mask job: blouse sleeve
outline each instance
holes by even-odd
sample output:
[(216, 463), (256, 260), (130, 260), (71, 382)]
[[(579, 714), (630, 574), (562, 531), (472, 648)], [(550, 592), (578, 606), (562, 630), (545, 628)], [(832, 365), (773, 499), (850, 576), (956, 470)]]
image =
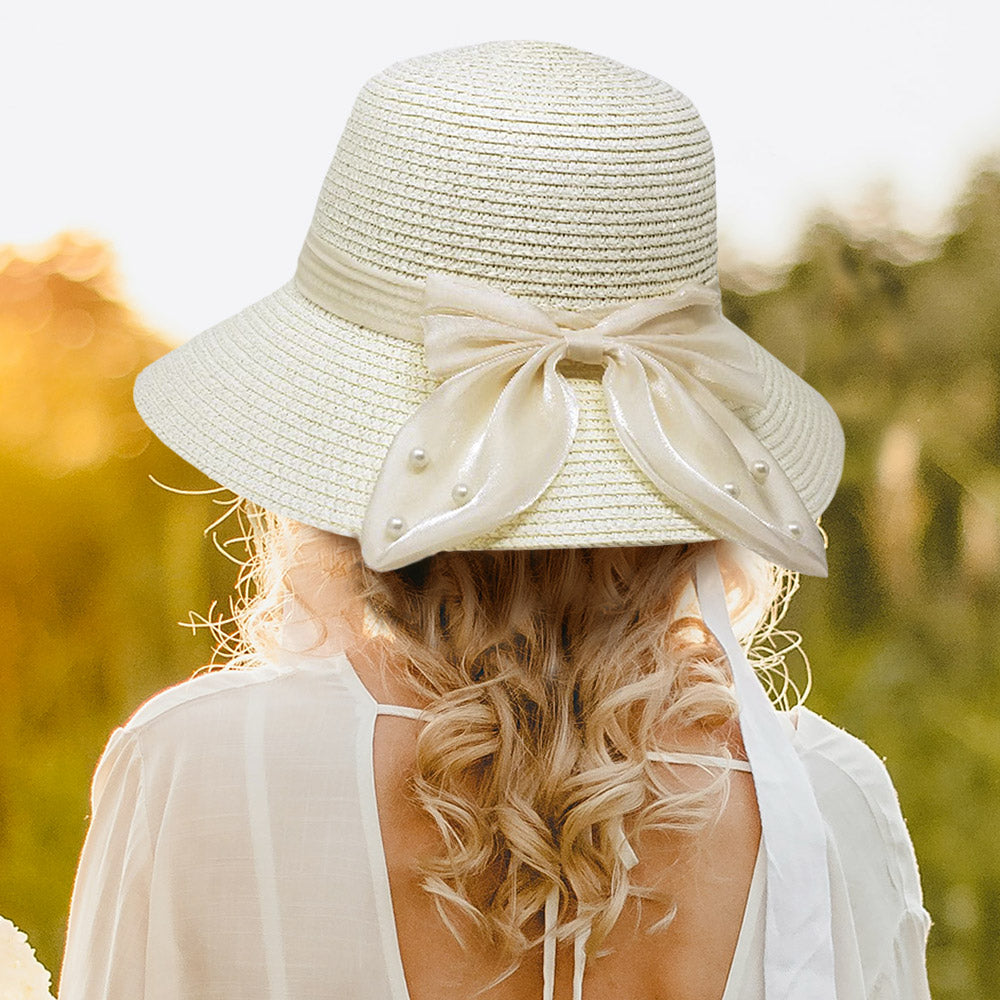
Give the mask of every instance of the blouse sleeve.
[(807, 709), (799, 708), (796, 739), (803, 751), (842, 867), (841, 876), (862, 969), (867, 1000), (930, 1000), (925, 957), (930, 918), (924, 906), (916, 857), (893, 783), (883, 761), (863, 742)]
[(91, 787), (91, 819), (77, 868), (71, 901), (66, 944), (59, 984), (59, 1000), (140, 1000), (145, 994), (145, 973), (151, 863), (151, 842), (144, 799), (143, 768), (137, 733), (120, 728), (112, 733), (96, 768)]
[(932, 920), (926, 910), (922, 906), (906, 911), (901, 920), (894, 939), (892, 952), (875, 980), (871, 994), (873, 1000), (909, 1000), (913, 998), (930, 998), (925, 959), (926, 943)]
[[(883, 762), (865, 745), (860, 743), (868, 766), (858, 765), (854, 772), (855, 779), (863, 785), (871, 810), (878, 823), (878, 839), (873, 838), (872, 851), (881, 853), (881, 870), (885, 881), (872, 878), (873, 886), (884, 900), (892, 903), (897, 917), (881, 953), (881, 960), (872, 973), (869, 995), (874, 1000), (930, 1000), (926, 963), (926, 950), (931, 918), (924, 906), (917, 861), (895, 788)], [(873, 916), (883, 909), (870, 898), (864, 900), (867, 916)], [(865, 918), (859, 915), (859, 926), (865, 926)], [(855, 813), (855, 824), (861, 821)]]

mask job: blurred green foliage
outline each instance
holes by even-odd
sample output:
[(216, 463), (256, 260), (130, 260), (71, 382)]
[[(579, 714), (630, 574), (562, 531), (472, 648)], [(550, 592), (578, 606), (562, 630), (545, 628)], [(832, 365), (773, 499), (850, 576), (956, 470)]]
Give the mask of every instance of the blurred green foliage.
[[(986, 1000), (1000, 977), (1000, 854), (994, 841), (1000, 825), (1000, 281), (1000, 172), (986, 168), (974, 177), (956, 208), (951, 234), (917, 252), (903, 233), (861, 234), (838, 220), (815, 223), (803, 237), (794, 267), (753, 288), (741, 275), (724, 276), (726, 313), (819, 389), (840, 414), (848, 441), (844, 481), (822, 524), (831, 538), (829, 580), (804, 579), (785, 624), (802, 633), (815, 676), (810, 705), (865, 740), (884, 758), (895, 781), (921, 865), (926, 903), (935, 920), (928, 956), (936, 1000)], [(25, 930), (47, 967), (58, 970), (74, 867), (87, 824), (89, 779), (105, 739), (144, 699), (211, 659), (209, 637), (174, 625), (229, 599), (236, 571), (202, 533), (221, 511), (210, 496), (176, 497), (147, 478), (192, 490), (214, 485), (159, 444), (139, 423), (129, 401), (133, 375), (167, 347), (116, 300), (106, 248), (65, 237), (42, 260), (0, 255), (0, 499), (6, 520), (0, 560), (0, 910)]]
[(897, 788), (921, 867), (926, 904), (934, 919), (927, 958), (936, 1000), (994, 998), (1000, 975), (1000, 848), (1000, 500), (1000, 173), (986, 169), (973, 179), (955, 210), (953, 229), (934, 250), (914, 260), (903, 236), (850, 240), (836, 223), (817, 224), (804, 237), (797, 262), (780, 283), (763, 292), (727, 294), (726, 313), (793, 367), (830, 400), (844, 424), (847, 454), (843, 482), (822, 523), (829, 536), (829, 579), (804, 578), (784, 624), (801, 633), (815, 676), (809, 705), (866, 741), (885, 759)]

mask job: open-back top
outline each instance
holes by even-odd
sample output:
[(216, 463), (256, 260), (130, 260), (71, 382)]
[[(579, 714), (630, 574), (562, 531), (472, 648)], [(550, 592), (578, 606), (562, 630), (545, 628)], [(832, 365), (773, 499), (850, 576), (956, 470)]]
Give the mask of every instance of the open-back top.
[[(154, 696), (111, 736), (93, 776), (91, 820), (75, 883), (59, 995), (61, 1000), (381, 1000), (408, 1000), (375, 795), (373, 744), (379, 714), (418, 716), (417, 710), (376, 703), (343, 653), (328, 658), (288, 652), (255, 669), (207, 672)], [(862, 743), (803, 707), (795, 720), (782, 716), (793, 744), (807, 767), (827, 827), (838, 999), (922, 1000), (929, 997), (924, 970), (924, 946), (929, 920), (922, 906), (914, 856), (892, 785), (880, 760)], [(759, 853), (723, 1000), (762, 1000), (761, 966), (765, 879)], [(664, 752), (667, 764), (745, 767), (745, 762)], [(543, 992), (553, 988), (555, 945), (546, 956)], [(577, 995), (583, 988), (582, 947), (577, 946)]]
[[(763, 950), (765, 869), (761, 841), (758, 846), (751, 882), (733, 958), (721, 1000), (755, 1000), (763, 997)], [(672, 765), (692, 765), (710, 769), (720, 768), (750, 772), (750, 764), (743, 760), (697, 753), (673, 751), (651, 751), (646, 755), (649, 759)], [(553, 1000), (555, 980), (555, 922), (558, 904), (557, 890), (553, 890), (547, 900), (544, 913), (545, 923), (542, 1000)], [(573, 1000), (581, 1000), (585, 968), (585, 949), (589, 929), (576, 934), (574, 945)], [(410, 707), (376, 702), (372, 698), (376, 715), (391, 715), (420, 721), (423, 715), (421, 710)], [(621, 850), (628, 865), (634, 864), (638, 859), (626, 840)], [(409, 1000), (404, 984), (401, 1000)], [(393, 947), (398, 953), (398, 946), (393, 939)], [(388, 895), (388, 883), (384, 888)]]

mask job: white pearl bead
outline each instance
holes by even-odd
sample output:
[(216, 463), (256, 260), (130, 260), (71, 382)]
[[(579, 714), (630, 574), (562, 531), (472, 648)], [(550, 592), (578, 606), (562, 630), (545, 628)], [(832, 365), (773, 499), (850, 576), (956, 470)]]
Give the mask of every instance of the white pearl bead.
[(416, 471), (421, 471), (428, 465), (429, 458), (424, 448), (420, 447), (415, 447), (409, 452), (408, 460), (410, 467)]
[(752, 463), (751, 470), (754, 477), (758, 482), (762, 482), (767, 476), (769, 472), (769, 467), (767, 463), (761, 460), (757, 460)]
[(802, 527), (796, 522), (790, 522), (787, 526), (788, 532), (792, 537), (799, 538), (802, 533)]
[(740, 493), (739, 487), (735, 483), (727, 482), (722, 485), (722, 490), (735, 499), (739, 497)]
[(464, 483), (457, 483), (452, 490), (452, 497), (456, 504), (460, 505), (465, 503), (469, 499), (470, 491), (468, 485)]
[(393, 538), (397, 538), (402, 535), (406, 528), (405, 522), (400, 516), (395, 516), (388, 519), (386, 526), (386, 533)]

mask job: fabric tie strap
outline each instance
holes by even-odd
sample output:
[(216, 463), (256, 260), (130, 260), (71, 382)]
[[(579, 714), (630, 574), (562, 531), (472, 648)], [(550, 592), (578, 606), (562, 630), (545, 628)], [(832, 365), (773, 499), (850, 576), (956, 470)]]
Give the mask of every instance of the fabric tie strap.
[(832, 929), (831, 891), (827, 861), (826, 829), (807, 773), (757, 675), (749, 663), (732, 628), (722, 576), (713, 550), (703, 551), (696, 562), (695, 587), (703, 621), (717, 639), (728, 659), (740, 707), (740, 730), (753, 777), (760, 816), (766, 863), (766, 904), (764, 948), (764, 979), (766, 1000), (836, 1000)]
[[(553, 1000), (555, 987), (556, 947), (556, 927), (559, 899), (559, 889), (554, 887), (547, 896), (544, 909), (545, 933), (543, 947), (543, 1000)], [(583, 983), (586, 965), (586, 944), (591, 932), (588, 925), (574, 932), (574, 950), (573, 987), (572, 1000), (582, 1000)]]
[[(766, 896), (763, 967), (766, 1000), (837, 1000), (833, 949), (831, 889), (828, 874), (825, 827), (809, 778), (763, 687), (734, 634), (726, 601), (724, 585), (715, 555), (710, 549), (699, 556), (695, 570), (695, 587), (703, 621), (722, 647), (730, 666), (740, 707), (740, 726), (757, 797), (766, 865)], [(556, 958), (556, 925), (560, 892), (554, 887), (547, 897), (544, 910), (545, 930), (543, 949), (543, 1000), (553, 1000)], [(581, 1000), (589, 926), (574, 936), (573, 1000)], [(617, 852), (627, 869), (639, 861), (622, 830)], [(695, 763), (700, 755), (677, 755), (677, 759)], [(668, 760), (676, 755), (655, 753), (651, 758)]]
[(707, 285), (688, 284), (671, 295), (581, 311), (549, 310), (471, 279), (431, 273), (426, 279), (421, 321), (428, 370), (441, 382), (400, 428), (385, 457), (370, 498), (360, 538), (364, 561), (375, 570), (392, 570), (495, 529), (537, 500), (563, 467), (577, 430), (579, 407), (571, 384), (558, 366), (561, 361), (602, 366), (602, 384), (609, 414), (623, 447), (664, 496), (712, 530), (790, 568), (821, 576), (827, 573), (823, 537), (780, 465), (731, 407), (760, 405), (762, 382), (754, 363), (751, 339), (722, 315), (719, 292)]

